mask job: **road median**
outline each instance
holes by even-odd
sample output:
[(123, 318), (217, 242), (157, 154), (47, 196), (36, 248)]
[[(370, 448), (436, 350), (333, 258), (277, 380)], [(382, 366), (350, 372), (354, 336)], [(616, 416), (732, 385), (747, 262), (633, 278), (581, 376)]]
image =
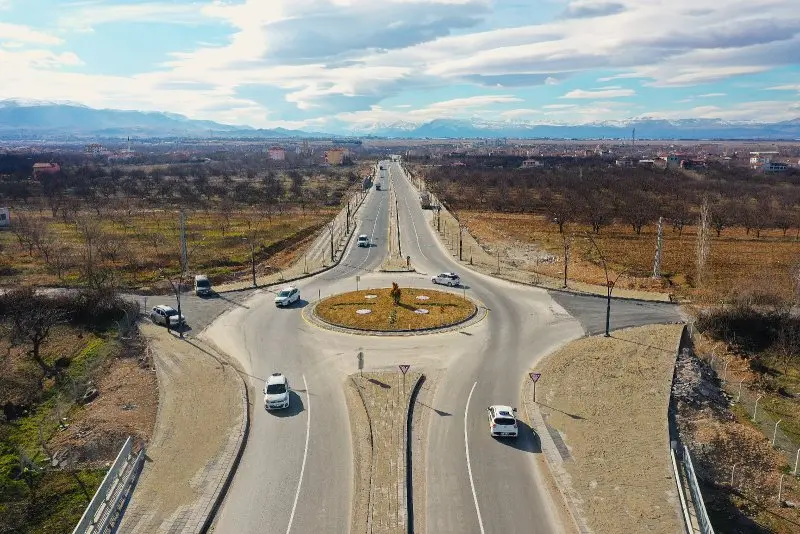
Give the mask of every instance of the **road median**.
[(409, 530), (407, 450), (409, 407), (418, 382), (422, 379), (421, 373), (408, 373), (405, 377), (399, 372), (384, 371), (352, 375), (346, 385), (346, 391), (353, 435), (355, 475), (351, 533), (356, 534), (405, 534)]

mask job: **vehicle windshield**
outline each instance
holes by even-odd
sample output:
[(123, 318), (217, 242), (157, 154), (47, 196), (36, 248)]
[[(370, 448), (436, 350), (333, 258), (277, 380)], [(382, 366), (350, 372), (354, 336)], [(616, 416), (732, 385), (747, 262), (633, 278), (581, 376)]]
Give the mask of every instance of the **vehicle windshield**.
[(286, 388), (285, 384), (271, 384), (267, 386), (266, 393), (269, 394), (281, 394), (286, 392)]
[(210, 287), (210, 282), (207, 280), (198, 280), (196, 283), (197, 287), (202, 288), (206, 288)]
[(513, 418), (498, 417), (494, 419), (495, 424), (503, 426), (509, 426), (514, 425), (515, 421)]
[(281, 297), (287, 297), (291, 294), (291, 290), (283, 290), (279, 292), (278, 296)]
[(169, 317), (177, 315), (178, 313), (176, 310), (172, 309), (167, 309), (169, 310), (164, 310), (165, 315)]

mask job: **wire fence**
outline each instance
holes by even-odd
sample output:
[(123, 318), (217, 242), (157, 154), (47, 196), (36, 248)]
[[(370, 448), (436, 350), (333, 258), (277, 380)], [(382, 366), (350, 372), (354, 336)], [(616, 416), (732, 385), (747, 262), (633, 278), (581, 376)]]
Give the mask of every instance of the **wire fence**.
[[(765, 512), (752, 520), (774, 532), (800, 532), (800, 515), (796, 507), (800, 506), (800, 464), (800, 436), (790, 424), (797, 411), (797, 406), (775, 393), (769, 394), (758, 379), (759, 374), (751, 371), (748, 360), (711, 349), (697, 350), (699, 336), (694, 324), (690, 323), (688, 330), (694, 345), (696, 356), (716, 373), (720, 387), (729, 400), (729, 406), (742, 422), (748, 422), (761, 433), (744, 434), (733, 439), (715, 436), (710, 445), (703, 445), (694, 453), (710, 459), (709, 448), (714, 447), (720, 458), (723, 452), (731, 465), (714, 465), (698, 474), (702, 481), (744, 502), (745, 507), (755, 507)], [(779, 464), (783, 464), (783, 468), (775, 468)], [(703, 429), (710, 433), (714, 429)]]

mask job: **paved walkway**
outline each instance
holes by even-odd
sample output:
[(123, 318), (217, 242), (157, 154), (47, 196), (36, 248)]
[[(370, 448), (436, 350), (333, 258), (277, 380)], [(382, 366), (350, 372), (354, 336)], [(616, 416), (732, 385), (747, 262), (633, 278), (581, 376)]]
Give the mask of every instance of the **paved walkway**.
[(220, 496), (243, 442), (247, 427), (247, 397), (243, 381), (222, 356), (196, 339), (181, 340), (164, 328), (144, 322), (141, 329), (152, 351), (159, 384), (159, 408), (152, 442), (147, 447), (145, 466), (119, 529), (120, 534), (199, 533)]

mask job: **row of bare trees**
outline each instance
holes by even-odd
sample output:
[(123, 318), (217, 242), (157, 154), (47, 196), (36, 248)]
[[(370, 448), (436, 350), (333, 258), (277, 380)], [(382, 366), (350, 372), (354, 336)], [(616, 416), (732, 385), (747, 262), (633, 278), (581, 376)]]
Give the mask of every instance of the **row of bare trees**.
[(451, 208), (508, 212), (531, 212), (544, 214), (562, 229), (571, 222), (588, 225), (596, 233), (614, 223), (627, 224), (636, 235), (663, 216), (679, 235), (696, 220), (703, 201), (709, 202), (711, 226), (718, 237), (730, 227), (740, 227), (759, 238), (764, 230), (780, 229), (785, 237), (792, 228), (800, 233), (800, 180), (786, 176), (782, 183), (774, 177), (766, 179), (750, 173), (750, 180), (743, 180), (740, 170), (728, 176), (721, 170), (711, 171), (707, 180), (698, 180), (679, 171), (639, 168), (632, 169), (608, 168), (569, 168), (540, 170), (442, 167), (432, 167), (424, 170), (428, 187)]

